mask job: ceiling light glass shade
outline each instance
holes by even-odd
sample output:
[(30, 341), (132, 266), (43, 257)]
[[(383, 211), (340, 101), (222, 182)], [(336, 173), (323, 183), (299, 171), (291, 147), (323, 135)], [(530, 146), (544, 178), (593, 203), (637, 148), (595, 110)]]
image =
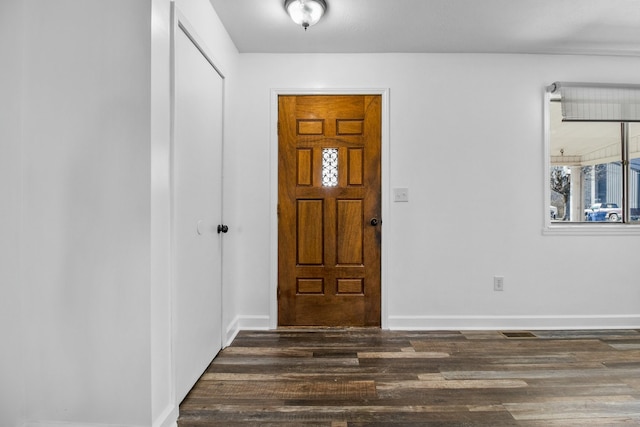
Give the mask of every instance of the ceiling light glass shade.
[(326, 10), (326, 2), (323, 0), (285, 0), (285, 8), (293, 21), (298, 25), (302, 25), (305, 30), (310, 26), (315, 25), (322, 17)]

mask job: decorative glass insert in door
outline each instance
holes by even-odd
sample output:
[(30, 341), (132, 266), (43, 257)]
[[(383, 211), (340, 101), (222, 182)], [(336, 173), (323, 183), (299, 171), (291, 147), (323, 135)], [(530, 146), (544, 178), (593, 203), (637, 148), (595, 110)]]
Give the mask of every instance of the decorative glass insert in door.
[(338, 148), (324, 148), (322, 152), (322, 185), (325, 187), (334, 187), (338, 185)]

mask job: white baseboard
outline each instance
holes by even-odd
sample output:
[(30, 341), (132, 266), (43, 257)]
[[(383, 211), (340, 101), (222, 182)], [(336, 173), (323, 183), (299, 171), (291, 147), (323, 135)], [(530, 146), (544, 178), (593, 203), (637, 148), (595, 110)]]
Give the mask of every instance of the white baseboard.
[(640, 328), (640, 315), (597, 315), (575, 316), (531, 315), (533, 316), (390, 316), (388, 320), (388, 328), (392, 330), (529, 330), (574, 329), (633, 329)]
[(230, 345), (237, 335), (240, 330), (270, 330), (270, 320), (269, 316), (236, 316), (227, 328), (225, 336), (224, 348)]
[[(451, 315), (433, 316), (389, 316), (386, 323), (388, 329), (393, 330), (542, 330), (565, 329), (569, 330), (582, 329), (640, 329), (640, 315), (540, 315), (496, 316)], [(237, 316), (231, 324), (227, 331), (227, 346), (231, 343), (240, 330), (267, 330), (271, 329), (269, 316)]]
[[(51, 421), (27, 421), (22, 424), (22, 427), (100, 427), (131, 427), (131, 425), (127, 425), (103, 423), (86, 423)], [(163, 412), (152, 424), (153, 427), (177, 427), (178, 409), (175, 405), (169, 405)]]
[(223, 344), (223, 348), (227, 347), (232, 343), (239, 331), (239, 319), (237, 315), (229, 325), (226, 330)]
[(176, 405), (170, 404), (156, 419), (153, 423), (153, 427), (177, 427), (177, 421), (179, 414), (179, 409)]
[(130, 425), (117, 424), (101, 423), (82, 423), (72, 422), (50, 421), (27, 421), (24, 425), (24, 427), (133, 427)]
[(254, 316), (238, 316), (239, 330), (267, 330), (271, 329), (270, 322), (270, 316), (263, 315), (265, 316), (258, 315)]

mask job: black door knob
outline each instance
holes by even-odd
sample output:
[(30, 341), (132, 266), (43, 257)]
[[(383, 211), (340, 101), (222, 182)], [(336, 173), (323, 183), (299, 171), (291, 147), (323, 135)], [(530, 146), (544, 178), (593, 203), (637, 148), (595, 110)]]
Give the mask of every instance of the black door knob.
[(222, 224), (217, 226), (217, 230), (218, 234), (223, 233), (227, 233), (228, 231), (228, 226)]
[(370, 223), (372, 226), (376, 226), (382, 223), (381, 222), (381, 221), (376, 218), (372, 218), (370, 221)]

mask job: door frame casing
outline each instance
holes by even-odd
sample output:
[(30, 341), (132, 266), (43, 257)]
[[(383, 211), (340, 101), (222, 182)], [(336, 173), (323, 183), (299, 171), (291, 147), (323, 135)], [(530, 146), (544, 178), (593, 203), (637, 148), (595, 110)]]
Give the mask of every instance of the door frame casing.
[(381, 95), (381, 204), (383, 224), (382, 228), (381, 259), (381, 329), (388, 329), (387, 292), (386, 280), (387, 274), (388, 246), (385, 237), (385, 231), (391, 224), (389, 204), (390, 204), (390, 168), (389, 161), (390, 157), (389, 118), (389, 88), (374, 88), (370, 89), (272, 89), (270, 103), (270, 217), (270, 288), (269, 296), (270, 304), (269, 329), (278, 329), (278, 300), (277, 296), (278, 280), (278, 162), (279, 158), (278, 117), (278, 96), (283, 95)]

